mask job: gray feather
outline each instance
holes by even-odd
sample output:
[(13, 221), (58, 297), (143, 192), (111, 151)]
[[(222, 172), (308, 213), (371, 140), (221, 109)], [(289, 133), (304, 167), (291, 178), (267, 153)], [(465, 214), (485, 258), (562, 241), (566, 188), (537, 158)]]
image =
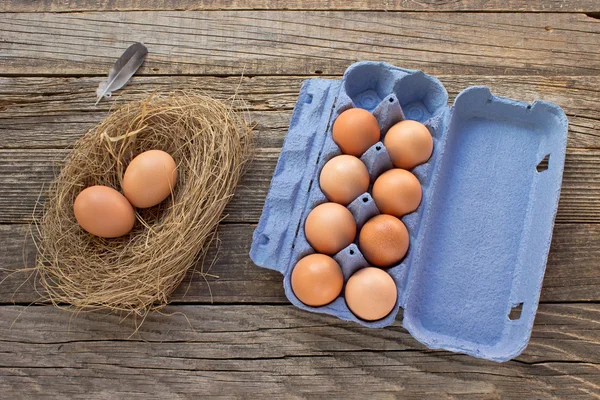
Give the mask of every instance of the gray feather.
[(115, 63), (109, 74), (107, 79), (99, 85), (96, 91), (97, 97), (96, 105), (100, 101), (102, 97), (110, 97), (111, 93), (125, 86), (127, 83), (144, 61), (148, 52), (147, 48), (141, 43), (135, 43), (129, 47)]

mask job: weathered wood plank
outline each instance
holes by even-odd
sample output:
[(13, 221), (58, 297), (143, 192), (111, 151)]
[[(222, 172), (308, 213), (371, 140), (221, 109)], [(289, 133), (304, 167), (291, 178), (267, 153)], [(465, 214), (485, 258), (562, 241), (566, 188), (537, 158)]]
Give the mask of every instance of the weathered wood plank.
[[(119, 102), (103, 101), (95, 106), (95, 88), (105, 77), (61, 78), (42, 78), (0, 77), (0, 148), (46, 148), (67, 147), (84, 132), (104, 118), (108, 109)], [(136, 76), (126, 88), (124, 98), (117, 91), (114, 97), (120, 101), (139, 99), (153, 91), (166, 91), (187, 88), (198, 89), (219, 99), (226, 100), (236, 93), (236, 97), (245, 100), (251, 117), (257, 122), (259, 147), (280, 147), (289, 119), (303, 80), (309, 78), (300, 76), (236, 77), (179, 77), (166, 76), (156, 77)], [(553, 102), (561, 106), (569, 118), (570, 126), (568, 147), (600, 148), (600, 76), (577, 76), (573, 77), (440, 75), (440, 79), (448, 91), (452, 101), (457, 94), (468, 86), (479, 85), (488, 86), (494, 94), (530, 102), (539, 99)], [(266, 114), (265, 110), (279, 112)]]
[(534, 12), (589, 12), (600, 11), (600, 7), (595, 0), (461, 0), (441, 0), (429, 1), (407, 0), (399, 1), (363, 0), (350, 2), (342, 0), (330, 0), (325, 2), (318, 0), (287, 0), (283, 1), (257, 0), (248, 1), (244, 0), (205, 0), (200, 2), (191, 0), (88, 0), (48, 0), (32, 2), (28, 1), (15, 1), (1, 0), (0, 5), (0, 11), (9, 12), (57, 12), (158, 10), (255, 10), (259, 9), (278, 10), (322, 10), (326, 11), (337, 10), (394, 11), (445, 11), (449, 12), (468, 11), (506, 11), (513, 12), (517, 11)]
[[(280, 148), (304, 77), (226, 77), (135, 77), (122, 91), (114, 93), (114, 101), (102, 101), (95, 107), (95, 89), (102, 78), (44, 78), (0, 77), (0, 148), (62, 148), (70, 146), (76, 139), (107, 116), (108, 111), (122, 102), (142, 99), (155, 91), (162, 93), (180, 89), (195, 89), (224, 101), (230, 101), (233, 95), (244, 100), (250, 121), (257, 123), (256, 136), (258, 148), (272, 147), (276, 142)], [(594, 136), (582, 132), (582, 144)], [(580, 112), (585, 113), (584, 109), (578, 108)], [(600, 89), (597, 94), (600, 101)], [(600, 148), (600, 137), (597, 141)]]
[[(68, 149), (0, 149), (0, 210), (0, 223), (26, 223), (32, 221), (32, 213), (38, 200), (44, 201), (43, 192), (58, 171), (59, 161), (67, 155)], [(557, 219), (559, 223), (572, 222), (600, 222), (600, 150), (568, 149)], [(225, 210), (229, 222), (244, 222), (255, 223), (259, 219), (270, 182), (280, 151), (279, 147), (269, 147), (256, 149), (253, 161), (236, 191), (233, 199)], [(279, 146), (282, 139), (278, 138), (275, 146)]]
[[(56, 172), (52, 164), (66, 155), (68, 151), (55, 149), (68, 146), (85, 131), (102, 120), (113, 103), (103, 102), (96, 108), (93, 104), (94, 89), (99, 78), (0, 78), (0, 137), (1, 159), (0, 180), (5, 190), (0, 194), (1, 222), (9, 223), (30, 221), (31, 213), (44, 185), (48, 184)], [(257, 77), (240, 79), (236, 77), (225, 78), (193, 77), (136, 77), (127, 90), (127, 99), (139, 99), (150, 90), (166, 90), (188, 87), (201, 88), (213, 96), (226, 99), (239, 88), (239, 96), (247, 101), (250, 119), (256, 123), (257, 153), (251, 169), (238, 189), (236, 197), (227, 209), (232, 221), (257, 222), (262, 207), (298, 92), (303, 77)], [(599, 122), (600, 108), (600, 79), (593, 77), (560, 78), (554, 77), (530, 77), (450, 76), (446, 75), (441, 78), (453, 97), (467, 85), (486, 84), (497, 94), (532, 101), (537, 98), (555, 102), (564, 108), (570, 118), (569, 146), (600, 148)], [(582, 151), (574, 149), (569, 151), (558, 218), (559, 222), (598, 222), (600, 218), (600, 154), (598, 150)]]
[(383, 60), (409, 68), (419, 68), (434, 74), (521, 75), (598, 75), (597, 49), (599, 43), (600, 21), (584, 14), (570, 13), (429, 13), (262, 11), (151, 12), (72, 13), (7, 13), (0, 15), (0, 60), (4, 75), (41, 74), (66, 75), (106, 74), (114, 62), (131, 41), (143, 41), (148, 45), (150, 53), (141, 74), (239, 74), (243, 71), (251, 75), (312, 74), (340, 74), (352, 62), (365, 59)]
[[(211, 274), (218, 275), (219, 279), (210, 278), (206, 281), (198, 275), (190, 274), (172, 296), (173, 302), (228, 303), (288, 303), (283, 292), (282, 277), (279, 273), (257, 267), (253, 264), (248, 255), (255, 225), (242, 224), (226, 224), (219, 227), (220, 249), (213, 248), (206, 259), (207, 267), (217, 254), (217, 261), (210, 270)], [(554, 234), (541, 296), (541, 302), (548, 302), (600, 301), (600, 224), (560, 224), (555, 226)], [(38, 300), (39, 296), (33, 286), (33, 280), (27, 281), (28, 273), (17, 273), (11, 275), (11, 271), (34, 265), (35, 248), (28, 236), (28, 227), (23, 225), (0, 225), (0, 280), (7, 278), (0, 286), (0, 304), (15, 302), (27, 304)]]
[(120, 322), (119, 316), (94, 313), (73, 316), (69, 313), (48, 307), (0, 307), (0, 389), (7, 393), (18, 393), (25, 398), (44, 396), (57, 398), (66, 396), (89, 399), (113, 397), (158, 398), (219, 396), (227, 398), (284, 398), (398, 398), (455, 398), (464, 395), (479, 399), (520, 398), (555, 398), (583, 399), (600, 394), (600, 370), (596, 362), (600, 356), (599, 305), (541, 305), (529, 347), (517, 360), (501, 364), (441, 351), (427, 350), (402, 329), (399, 322), (389, 328), (378, 330), (365, 328), (321, 315), (303, 312), (290, 306), (181, 306), (168, 308), (172, 316), (150, 315), (135, 336), (131, 337), (132, 325)]

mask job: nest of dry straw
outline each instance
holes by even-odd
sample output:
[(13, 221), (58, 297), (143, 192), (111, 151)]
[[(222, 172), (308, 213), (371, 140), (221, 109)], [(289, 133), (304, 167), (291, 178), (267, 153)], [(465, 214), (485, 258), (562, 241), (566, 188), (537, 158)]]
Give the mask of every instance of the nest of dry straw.
[[(126, 104), (77, 141), (61, 172), (53, 184), (42, 215), (38, 223), (38, 256), (35, 270), (44, 289), (43, 295), (56, 305), (65, 305), (81, 310), (106, 309), (144, 315), (167, 304), (169, 294), (180, 284), (187, 272), (207, 249), (227, 203), (231, 198), (249, 157), (251, 145), (251, 129), (244, 118), (235, 112), (230, 104), (190, 92), (180, 92), (162, 96), (154, 95), (145, 100)], [(79, 227), (73, 215), (73, 201), (82, 189), (94, 185), (106, 185), (120, 191), (124, 170), (133, 156), (150, 149), (161, 149), (172, 155), (178, 165), (178, 180), (172, 197), (152, 208), (136, 210), (137, 221), (130, 234), (114, 239), (104, 239), (91, 235)]]

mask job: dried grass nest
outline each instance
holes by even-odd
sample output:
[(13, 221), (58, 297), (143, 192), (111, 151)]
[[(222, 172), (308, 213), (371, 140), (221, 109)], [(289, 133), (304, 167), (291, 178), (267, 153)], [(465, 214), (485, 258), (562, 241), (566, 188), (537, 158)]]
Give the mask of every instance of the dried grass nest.
[[(105, 120), (78, 140), (49, 191), (42, 214), (37, 223), (38, 255), (35, 268), (38, 280), (44, 288), (43, 297), (56, 305), (78, 310), (109, 310), (144, 315), (167, 304), (169, 295), (183, 280), (188, 270), (205, 253), (249, 159), (252, 130), (244, 116), (233, 110), (233, 101), (229, 104), (192, 92), (176, 92), (163, 95), (152, 95), (144, 100), (128, 103), (109, 115)], [(115, 239), (104, 239), (91, 235), (79, 227), (73, 215), (73, 201), (81, 190), (92, 185), (104, 185), (120, 190), (124, 170), (133, 156), (150, 149), (161, 149), (172, 155), (178, 166), (178, 180), (171, 198), (152, 208), (136, 210), (137, 223), (129, 234)]]

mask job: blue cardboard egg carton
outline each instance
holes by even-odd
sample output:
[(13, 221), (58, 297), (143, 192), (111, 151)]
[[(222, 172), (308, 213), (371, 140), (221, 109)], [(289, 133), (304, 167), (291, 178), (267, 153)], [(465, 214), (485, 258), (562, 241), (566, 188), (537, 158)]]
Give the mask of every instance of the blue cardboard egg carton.
[[(419, 71), (408, 70), (377, 62), (360, 62), (348, 67), (341, 81), (318, 79), (306, 80), (302, 86), (259, 223), (254, 233), (250, 256), (257, 265), (279, 271), (284, 275), (285, 294), (292, 304), (304, 310), (329, 314), (370, 327), (384, 327), (393, 323), (401, 306), (404, 310), (403, 326), (418, 340), (431, 348), (440, 348), (497, 361), (509, 360), (521, 353), (528, 343), (537, 307), (559, 199), (566, 148), (567, 118), (558, 106), (540, 100), (530, 104), (494, 96), (485, 86), (470, 87), (461, 92), (449, 108), (447, 91), (438, 80)], [(398, 287), (398, 300), (394, 309), (386, 318), (371, 322), (359, 319), (347, 308), (343, 294), (327, 306), (307, 307), (294, 295), (290, 280), (292, 269), (301, 258), (314, 252), (304, 235), (304, 222), (309, 212), (317, 205), (328, 201), (319, 186), (319, 172), (326, 162), (342, 152), (332, 139), (331, 127), (339, 114), (353, 106), (370, 110), (378, 121), (383, 139), (361, 156), (371, 175), (371, 181), (393, 165), (382, 142), (389, 127), (404, 119), (418, 120), (427, 126), (434, 140), (434, 150), (430, 161), (413, 169), (423, 188), (422, 203), (416, 211), (402, 218), (410, 234), (409, 251), (400, 264), (387, 269)], [(342, 268), (346, 280), (357, 270), (368, 265), (355, 242), (333, 256)], [(379, 212), (369, 193), (364, 193), (348, 206), (360, 228), (364, 222)], [(519, 309), (521, 313), (515, 317), (510, 312)]]

